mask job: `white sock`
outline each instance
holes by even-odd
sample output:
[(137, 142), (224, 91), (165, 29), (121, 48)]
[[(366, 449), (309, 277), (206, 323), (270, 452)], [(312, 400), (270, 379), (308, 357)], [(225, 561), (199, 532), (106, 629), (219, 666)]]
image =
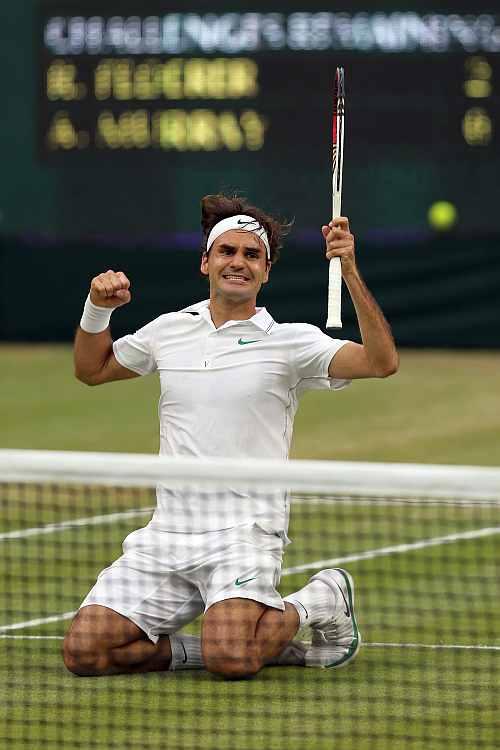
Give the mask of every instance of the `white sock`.
[(326, 584), (318, 580), (307, 583), (302, 589), (285, 597), (283, 601), (288, 602), (294, 606), (298, 613), (300, 621), (300, 627), (309, 626), (313, 625), (327, 619), (331, 612), (333, 593)]
[[(201, 652), (201, 641), (199, 637), (180, 633), (177, 634), (168, 636), (170, 641), (172, 656), (170, 671), (174, 671), (190, 669), (204, 669)], [(305, 648), (300, 641), (291, 641), (284, 649), (280, 655), (275, 657), (267, 663), (276, 666), (304, 666), (305, 662)]]
[(172, 657), (170, 671), (190, 669), (204, 669), (201, 651), (201, 641), (199, 637), (182, 633), (177, 633), (174, 635), (169, 635)]

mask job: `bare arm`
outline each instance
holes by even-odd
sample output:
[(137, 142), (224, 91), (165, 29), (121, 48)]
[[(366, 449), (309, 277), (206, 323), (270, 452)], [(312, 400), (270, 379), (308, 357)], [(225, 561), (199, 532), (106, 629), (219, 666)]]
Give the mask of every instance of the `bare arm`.
[(88, 385), (98, 385), (106, 382), (137, 377), (138, 374), (119, 364), (113, 353), (111, 335), (108, 327), (104, 332), (96, 334), (87, 333), (78, 327), (75, 338), (74, 347), (74, 354), (75, 376), (81, 381)]
[(335, 256), (341, 257), (343, 278), (349, 290), (356, 312), (363, 344), (350, 342), (343, 346), (332, 359), (329, 366), (329, 377), (350, 379), (374, 377), (386, 377), (395, 373), (399, 365), (399, 359), (390, 327), (377, 303), (369, 291), (356, 266), (354, 251), (354, 238), (349, 229), (348, 219), (340, 216), (322, 229), (327, 244), (326, 255), (328, 259)]
[[(96, 385), (117, 380), (138, 377), (138, 374), (119, 364), (114, 355), (109, 327), (98, 333), (90, 333), (84, 330), (79, 326), (76, 333), (74, 345), (74, 354), (75, 376), (83, 382), (89, 385)], [(90, 296), (91, 302), (99, 308), (111, 310), (128, 303), (131, 298), (129, 289), (130, 283), (125, 275), (121, 272), (116, 273), (111, 270), (94, 278), (91, 283)]]

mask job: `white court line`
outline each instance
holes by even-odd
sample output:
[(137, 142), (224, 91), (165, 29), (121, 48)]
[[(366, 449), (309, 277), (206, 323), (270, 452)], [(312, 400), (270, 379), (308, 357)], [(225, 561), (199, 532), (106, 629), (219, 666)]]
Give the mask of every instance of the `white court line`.
[(64, 640), (64, 636), (54, 636), (46, 635), (48, 636), (34, 635), (0, 635), (0, 639), (23, 640)]
[(0, 627), (0, 634), (11, 630), (15, 630), (42, 625), (54, 622), (57, 622), (70, 619), (76, 615), (76, 611), (73, 611), (41, 618), (34, 619), (27, 621), (5, 625)]
[[(73, 528), (106, 524), (151, 513), (155, 510), (155, 506), (146, 508), (140, 508), (103, 515), (81, 518), (40, 526), (0, 533), (0, 542), (10, 540), (26, 538), (33, 536), (49, 534)], [(361, 500), (350, 498), (335, 498), (309, 497), (305, 498), (297, 496), (291, 499), (296, 503), (319, 504), (332, 504), (337, 503), (342, 504), (355, 502), (357, 506), (362, 505), (390, 505), (399, 504), (406, 505), (410, 502), (421, 503), (423, 499), (394, 501), (385, 502), (379, 498)], [(460, 507), (482, 507), (482, 504), (459, 502), (452, 505)], [(489, 507), (492, 503), (485, 503)]]
[(430, 644), (408, 643), (396, 643), (366, 642), (362, 645), (370, 647), (391, 648), (405, 648), (428, 649), (439, 650), (443, 649), (460, 650), (475, 650), (496, 651), (500, 651), (500, 646), (486, 645), (473, 645), (451, 644)]
[(147, 514), (154, 511), (154, 507), (148, 508), (136, 509), (104, 515), (75, 519), (53, 524), (47, 524), (43, 526), (17, 530), (0, 534), (0, 541), (4, 541), (25, 538), (38, 535), (49, 534), (73, 528), (88, 526), (95, 526), (101, 524), (106, 524), (125, 519)]
[[(281, 576), (285, 576), (313, 569), (328, 567), (345, 563), (365, 560), (392, 554), (397, 554), (461, 540), (467, 540), (500, 534), (500, 527), (486, 527), (486, 528), (442, 536), (416, 542), (374, 549), (348, 556), (314, 561), (301, 565), (283, 569)], [(13, 624), (0, 626), (0, 634), (11, 630), (15, 630), (70, 619), (77, 613), (67, 612), (62, 614)]]
[(402, 544), (375, 549), (342, 557), (319, 560), (309, 563), (284, 569), (281, 575), (289, 575), (306, 571), (312, 568), (323, 568), (345, 563), (371, 559), (382, 556), (401, 553), (454, 542), (461, 540), (467, 540), (500, 534), (500, 526), (496, 527), (490, 527), (442, 536), (432, 538), (411, 543)]
[[(387, 648), (420, 649), (445, 650), (471, 650), (494, 651), (500, 651), (500, 646), (480, 645), (448, 644), (432, 644), (410, 643), (392, 643), (370, 642), (362, 642), (363, 647)], [(0, 635), (0, 639), (23, 640), (56, 640), (60, 641), (64, 640), (64, 636), (17, 635)]]

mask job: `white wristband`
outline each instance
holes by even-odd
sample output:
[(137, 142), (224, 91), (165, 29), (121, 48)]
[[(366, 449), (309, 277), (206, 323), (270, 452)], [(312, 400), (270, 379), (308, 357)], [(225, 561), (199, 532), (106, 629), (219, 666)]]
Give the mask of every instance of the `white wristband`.
[(108, 328), (112, 312), (116, 308), (105, 308), (95, 305), (91, 300), (89, 294), (85, 302), (82, 318), (81, 317), (80, 326), (85, 332), (94, 334), (102, 332)]

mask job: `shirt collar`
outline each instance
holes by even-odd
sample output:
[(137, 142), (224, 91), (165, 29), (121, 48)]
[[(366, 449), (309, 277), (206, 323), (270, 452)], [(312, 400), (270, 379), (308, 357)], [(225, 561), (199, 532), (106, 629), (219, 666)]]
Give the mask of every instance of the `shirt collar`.
[[(249, 320), (228, 321), (220, 328), (228, 327), (231, 325), (243, 323), (251, 323), (267, 334), (271, 329), (275, 322), (271, 315), (268, 312), (265, 307), (260, 308), (256, 308), (256, 312)], [(183, 309), (181, 312), (197, 312), (206, 320), (213, 325), (209, 309), (210, 300), (206, 299)]]

